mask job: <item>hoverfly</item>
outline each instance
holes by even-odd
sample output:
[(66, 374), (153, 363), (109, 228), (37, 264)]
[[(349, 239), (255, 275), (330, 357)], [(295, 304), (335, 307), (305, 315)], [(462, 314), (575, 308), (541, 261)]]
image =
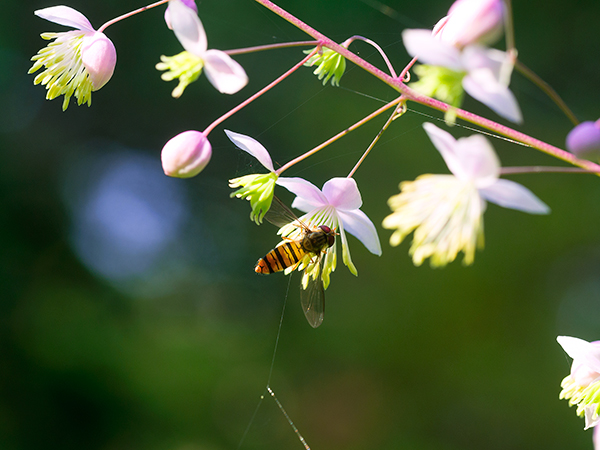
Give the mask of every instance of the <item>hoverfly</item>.
[(324, 289), (322, 281), (322, 270), (324, 255), (328, 248), (334, 245), (336, 232), (326, 225), (310, 227), (305, 224), (275, 196), (271, 207), (265, 216), (268, 221), (279, 227), (292, 223), (301, 230), (300, 236), (295, 238), (285, 238), (274, 248), (263, 257), (258, 260), (255, 266), (255, 272), (266, 275), (288, 269), (293, 270), (309, 257), (312, 268), (310, 274), (305, 274), (308, 278), (308, 283), (301, 286), (301, 306), (310, 325), (315, 328), (322, 324), (324, 313)]

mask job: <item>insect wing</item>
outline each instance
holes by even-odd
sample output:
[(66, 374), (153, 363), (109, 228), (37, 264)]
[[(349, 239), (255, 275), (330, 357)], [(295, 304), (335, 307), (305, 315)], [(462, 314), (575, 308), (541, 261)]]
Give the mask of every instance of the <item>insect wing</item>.
[(274, 225), (281, 228), (282, 227), (293, 222), (298, 223), (303, 229), (308, 229), (290, 209), (276, 196), (274, 196), (271, 206), (269, 210), (265, 215), (265, 219)]
[(302, 308), (306, 318), (310, 325), (314, 328), (320, 326), (324, 318), (324, 289), (322, 281), (322, 263), (323, 259), (321, 256), (318, 263), (319, 265), (319, 275), (315, 278), (310, 278), (306, 289), (302, 289), (302, 285), (300, 295)]

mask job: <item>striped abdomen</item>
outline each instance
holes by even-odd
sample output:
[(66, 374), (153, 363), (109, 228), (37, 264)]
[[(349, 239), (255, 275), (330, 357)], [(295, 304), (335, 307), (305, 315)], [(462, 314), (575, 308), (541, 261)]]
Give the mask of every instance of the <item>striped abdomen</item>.
[(255, 267), (255, 273), (268, 274), (281, 271), (296, 264), (307, 254), (318, 254), (323, 250), (333, 245), (335, 233), (328, 226), (319, 226), (316, 231), (307, 232), (305, 236), (297, 240), (284, 240), (266, 255), (258, 261)]
[(268, 274), (281, 271), (298, 263), (307, 252), (302, 247), (302, 241), (298, 240), (299, 241), (283, 241), (268, 253), (263, 258), (259, 259), (255, 267), (255, 273)]

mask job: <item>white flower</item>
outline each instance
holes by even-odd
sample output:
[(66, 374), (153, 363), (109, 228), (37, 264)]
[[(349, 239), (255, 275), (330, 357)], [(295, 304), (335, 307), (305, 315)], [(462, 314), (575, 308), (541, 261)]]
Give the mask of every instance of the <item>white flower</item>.
[(569, 406), (577, 404), (577, 415), (585, 417), (585, 429), (596, 426), (600, 421), (599, 413), (600, 405), (600, 341), (588, 342), (578, 338), (558, 335), (557, 340), (564, 350), (573, 360), (570, 375), (564, 378), (561, 384), (562, 390), (560, 394), (561, 399), (565, 398), (569, 400)]
[(219, 92), (229, 94), (236, 93), (247, 84), (248, 78), (242, 66), (223, 51), (212, 49), (208, 51), (206, 34), (200, 20), (194, 9), (187, 6), (180, 0), (169, 0), (168, 14), (174, 33), (186, 51), (172, 57), (161, 56), (161, 62), (156, 65), (157, 70), (170, 70), (162, 75), (162, 79), (169, 81), (178, 77), (180, 83), (173, 92), (173, 97), (179, 97), (187, 85), (197, 79), (203, 68), (208, 79)]
[(500, 37), (506, 12), (503, 0), (456, 0), (449, 10), (448, 15), (439, 21), (434, 28), (433, 33), (437, 38), (451, 45), (461, 48), (467, 45), (478, 43), (484, 44), (492, 43)]
[(390, 198), (388, 202), (394, 212), (383, 220), (384, 228), (395, 230), (390, 239), (390, 244), (396, 247), (410, 232), (415, 231), (410, 251), (415, 265), (419, 265), (430, 256), (432, 266), (444, 266), (455, 259), (460, 250), (465, 254), (463, 263), (467, 265), (473, 262), (476, 247), (483, 245), (483, 214), (488, 200), (501, 206), (535, 214), (546, 214), (550, 209), (525, 187), (512, 181), (500, 179), (500, 163), (491, 145), (485, 137), (476, 135), (456, 140), (448, 133), (427, 122), (423, 127), (442, 156), (453, 175), (422, 175), (412, 182), (404, 182), (400, 184), (401, 193)]
[(440, 66), (462, 75), (462, 87), (470, 96), (483, 103), (501, 116), (516, 123), (522, 122), (522, 117), (520, 109), (514, 96), (508, 88), (508, 80), (503, 80), (503, 69), (508, 63), (508, 55), (504, 52), (494, 49), (490, 49), (477, 45), (467, 45), (462, 50), (433, 36), (430, 30), (420, 29), (404, 30), (402, 34), (404, 44), (410, 56), (417, 56), (421, 62), (433, 66)]
[[(355, 180), (351, 178), (334, 178), (326, 182), (321, 190), (309, 182), (301, 178), (279, 178), (277, 184), (283, 186), (297, 196), (291, 206), (307, 213), (299, 218), (305, 224), (313, 227), (325, 225), (338, 233), (341, 241), (343, 262), (353, 274), (357, 276), (357, 270), (352, 262), (346, 235), (346, 231), (359, 239), (372, 254), (381, 255), (381, 247), (375, 227), (366, 214), (359, 209), (362, 205), (362, 199)], [(323, 266), (323, 282), (325, 289), (329, 285), (329, 274), (336, 269), (336, 243), (327, 252)], [(282, 228), (280, 232), (283, 236), (292, 238), (299, 234), (299, 230), (292, 225)]]
[(76, 31), (41, 34), (42, 38), (49, 40), (56, 39), (47, 46), (42, 49), (31, 59), (35, 62), (28, 73), (32, 73), (45, 66), (45, 70), (35, 76), (34, 83), (45, 85), (48, 91), (46, 97), (50, 100), (64, 94), (63, 110), (67, 109), (70, 97), (74, 95), (79, 105), (83, 103), (91, 104), (91, 92), (98, 90), (106, 84), (113, 74), (116, 62), (116, 51), (113, 44), (104, 33), (95, 31), (88, 19), (81, 13), (67, 6), (56, 6), (35, 11), (34, 14), (42, 18), (58, 24), (76, 28)]

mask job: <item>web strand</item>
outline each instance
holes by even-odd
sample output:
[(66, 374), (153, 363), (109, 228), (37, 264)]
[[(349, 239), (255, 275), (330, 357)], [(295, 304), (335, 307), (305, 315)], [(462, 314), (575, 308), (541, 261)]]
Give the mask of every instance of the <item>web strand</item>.
[(290, 424), (307, 450), (311, 450), (289, 417), (287, 413), (275, 395), (270, 386), (273, 371), (278, 347), (280, 339), (283, 321), (291, 284), (292, 274), (290, 274), (288, 284), (285, 295), (277, 333), (272, 357), (266, 386), (258, 402), (246, 428), (237, 447), (237, 450), (241, 448), (254, 422), (267, 392), (273, 397), (276, 403), (286, 419)]

